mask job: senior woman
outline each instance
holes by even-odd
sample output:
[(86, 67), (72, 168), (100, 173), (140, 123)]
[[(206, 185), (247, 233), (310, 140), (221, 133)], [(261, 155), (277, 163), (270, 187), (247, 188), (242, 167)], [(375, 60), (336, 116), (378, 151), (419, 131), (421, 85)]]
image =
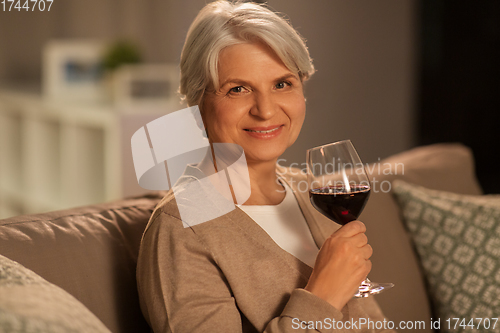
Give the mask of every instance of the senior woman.
[[(181, 56), (181, 94), (185, 95), (188, 105), (198, 105), (210, 143), (233, 143), (242, 147), (246, 156), (251, 190), (249, 199), (233, 211), (204, 223), (184, 228), (172, 190), (157, 206), (143, 236), (138, 260), (137, 277), (142, 312), (155, 332), (279, 332), (313, 331), (328, 332), (356, 329), (363, 332), (379, 331), (384, 318), (373, 297), (354, 299), (357, 288), (370, 271), (372, 248), (368, 245), (363, 223), (354, 220), (341, 228), (315, 211), (308, 201), (307, 193), (301, 193), (295, 186), (300, 179), (301, 173), (277, 168), (277, 159), (298, 138), (305, 116), (304, 82), (313, 74), (314, 69), (304, 42), (288, 22), (262, 5), (219, 1), (209, 4), (200, 12), (190, 27)], [(206, 160), (194, 168), (203, 169)]]

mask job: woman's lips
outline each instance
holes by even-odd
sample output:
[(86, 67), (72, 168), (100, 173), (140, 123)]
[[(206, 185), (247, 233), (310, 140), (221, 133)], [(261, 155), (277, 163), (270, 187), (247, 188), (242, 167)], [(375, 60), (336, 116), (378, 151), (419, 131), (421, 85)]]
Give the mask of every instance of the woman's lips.
[(279, 135), (282, 131), (282, 129), (284, 125), (272, 125), (274, 126), (260, 127), (256, 127), (244, 129), (250, 136), (255, 138), (262, 139), (270, 139), (275, 137)]

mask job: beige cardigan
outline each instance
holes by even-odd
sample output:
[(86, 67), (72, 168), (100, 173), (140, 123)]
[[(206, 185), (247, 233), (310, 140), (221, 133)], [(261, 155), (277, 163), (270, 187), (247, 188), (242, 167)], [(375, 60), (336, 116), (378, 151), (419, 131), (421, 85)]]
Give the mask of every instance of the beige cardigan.
[[(264, 230), (239, 208), (216, 219), (187, 228), (183, 227), (172, 190), (162, 200), (154, 211), (143, 236), (138, 259), (137, 277), (141, 308), (146, 319), (155, 332), (195, 333), (200, 332), (322, 332), (373, 332), (365, 325), (360, 329), (337, 330), (328, 328), (335, 319), (359, 323), (360, 318), (383, 322), (384, 317), (373, 297), (352, 300), (340, 311), (316, 296), (302, 289), (306, 285), (312, 269), (278, 246)], [(320, 247), (328, 236), (337, 229), (337, 225), (316, 211), (309, 202), (308, 193), (298, 191), (297, 187), (305, 189), (305, 177), (296, 169), (278, 169), (293, 190), (316, 243)], [(317, 329), (297, 329), (302, 321), (302, 327), (310, 326), (312, 321)]]

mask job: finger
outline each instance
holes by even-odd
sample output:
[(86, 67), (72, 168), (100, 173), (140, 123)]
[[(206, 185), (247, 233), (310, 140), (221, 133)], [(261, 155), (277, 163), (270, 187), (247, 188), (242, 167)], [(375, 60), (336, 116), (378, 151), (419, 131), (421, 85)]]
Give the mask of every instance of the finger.
[(365, 233), (359, 233), (351, 237), (351, 240), (353, 245), (358, 247), (362, 247), (369, 243), (366, 235)]
[(372, 266), (372, 264), (370, 260), (364, 260), (363, 262), (358, 268), (355, 273), (356, 279), (359, 279), (360, 282), (366, 279), (371, 270)]
[(366, 232), (366, 227), (363, 222), (356, 220), (350, 222), (346, 224), (337, 231), (338, 232), (342, 234), (342, 236), (347, 237), (351, 237), (357, 234)]
[(373, 255), (373, 251), (372, 247), (368, 244), (367, 244), (361, 248), (363, 258), (367, 260)]
[[(371, 260), (367, 260), (366, 262), (368, 274), (370, 272), (372, 268), (372, 264)], [(366, 275), (368, 275), (367, 273)], [(365, 278), (366, 280), (366, 277)]]

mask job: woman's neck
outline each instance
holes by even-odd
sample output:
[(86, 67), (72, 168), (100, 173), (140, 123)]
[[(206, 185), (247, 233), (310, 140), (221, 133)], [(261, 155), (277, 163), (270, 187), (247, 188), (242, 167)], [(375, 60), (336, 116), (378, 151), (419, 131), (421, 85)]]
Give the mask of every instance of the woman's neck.
[(249, 176), (250, 176), (251, 193), (250, 198), (246, 201), (244, 205), (276, 205), (282, 202), (285, 196), (285, 190), (279, 181), (276, 172), (276, 161), (267, 161), (265, 162), (248, 163)]
[[(276, 172), (276, 164), (277, 160), (273, 161), (255, 161), (247, 161), (247, 167), (249, 175), (251, 192), (249, 198), (243, 205), (276, 205), (282, 202), (285, 196), (285, 190), (279, 181)], [(208, 175), (212, 174), (215, 169), (211, 157), (207, 155), (198, 165), (198, 168)], [(231, 184), (230, 186), (233, 191)]]

